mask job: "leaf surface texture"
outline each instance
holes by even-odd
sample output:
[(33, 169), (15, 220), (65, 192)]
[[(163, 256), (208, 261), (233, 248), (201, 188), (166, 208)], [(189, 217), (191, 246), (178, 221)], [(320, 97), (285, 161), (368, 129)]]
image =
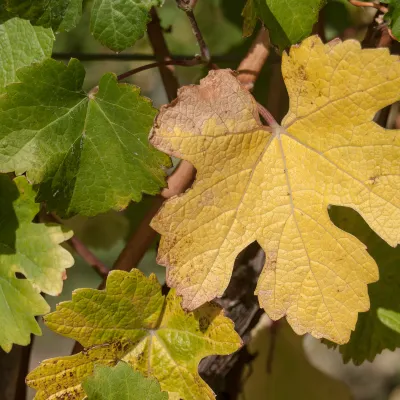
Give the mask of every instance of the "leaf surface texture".
[(168, 157), (151, 147), (148, 142), (148, 136), (156, 112), (149, 100), (141, 96), (136, 86), (118, 83), (116, 76), (110, 73), (101, 78), (98, 89), (87, 94), (81, 90), (85, 73), (81, 64), (76, 60), (71, 60), (68, 66), (50, 59), (36, 65), (18, 70), (18, 77), (22, 83), (9, 85), (5, 96), (0, 99), (0, 170), (4, 172), (14, 171), (18, 175), (26, 172), (29, 180), (35, 184), (41, 184), (38, 199), (44, 201), (61, 215), (81, 214), (91, 216), (113, 209), (119, 210), (125, 208), (131, 200), (140, 201), (142, 193), (155, 194), (165, 185), (164, 167), (170, 164)]
[(115, 51), (121, 51), (131, 46), (145, 34), (148, 21), (150, 20), (149, 15), (151, 7), (161, 6), (165, 0), (95, 0), (93, 4), (91, 20), (91, 31), (95, 38), (99, 40), (104, 45)]
[(37, 25), (46, 27), (58, 32), (64, 31), (68, 31), (75, 27), (79, 20), (82, 14), (82, 0), (13, 0), (2, 0), (5, 8), (11, 16), (14, 15), (31, 21), (33, 25)]
[(261, 20), (270, 33), (271, 42), (282, 50), (301, 41), (311, 34), (313, 26), (317, 22), (319, 12), (326, 2), (326, 0), (247, 0), (243, 13), (244, 21), (244, 33), (246, 36), (251, 35), (256, 24), (257, 18)]
[(161, 391), (159, 383), (154, 379), (144, 377), (141, 373), (134, 371), (128, 363), (120, 362), (114, 367), (110, 367), (97, 365), (94, 370), (94, 375), (87, 378), (83, 384), (83, 387), (89, 400), (168, 400), (168, 394)]
[[(57, 295), (62, 291), (64, 269), (73, 266), (73, 259), (69, 252), (58, 245), (72, 236), (72, 232), (56, 225), (49, 225), (32, 223), (33, 218), (39, 211), (39, 205), (34, 202), (35, 194), (31, 187), (24, 177), (19, 177), (12, 181), (5, 175), (0, 175), (0, 218), (1, 222), (0, 239), (0, 320), (2, 328), (0, 332), (0, 346), (6, 351), (10, 351), (13, 343), (21, 345), (26, 345), (30, 343), (30, 333), (40, 335), (41, 331), (34, 317), (49, 312), (49, 307), (40, 292), (52, 295)], [(26, 279), (17, 279), (16, 273), (22, 274)]]
[(4, 93), (6, 85), (16, 81), (16, 71), (20, 68), (27, 66), (33, 63), (42, 61), (46, 58), (51, 56), (54, 39), (54, 35), (51, 29), (47, 29), (40, 27), (34, 27), (27, 21), (17, 18), (13, 18), (0, 25), (0, 94)]
[(70, 396), (75, 399), (83, 399), (85, 395), (82, 386), (82, 381), (93, 373), (94, 364), (113, 366), (121, 359), (146, 376), (156, 378), (159, 382), (162, 390), (168, 392), (171, 399), (213, 399), (214, 395), (212, 391), (200, 377), (197, 371), (199, 361), (206, 356), (214, 354), (228, 354), (237, 350), (241, 345), (241, 340), (234, 330), (232, 321), (223, 316), (222, 310), (216, 305), (208, 304), (191, 313), (185, 313), (180, 306), (181, 299), (171, 290), (166, 298), (161, 293), (161, 288), (154, 275), (147, 278), (140, 272), (134, 269), (130, 272), (114, 271), (110, 273), (105, 290), (81, 289), (74, 291), (72, 301), (60, 303), (56, 311), (46, 316), (46, 325), (56, 332), (79, 341), (85, 348), (84, 352), (68, 357), (62, 357), (43, 361), (41, 365), (27, 376), (28, 385), (38, 390), (35, 399), (39, 400)]
[(330, 203), (350, 207), (360, 213), (369, 226), (392, 247), (400, 241), (400, 137), (398, 132), (385, 130), (371, 121), (377, 111), (399, 99), (400, 62), (385, 49), (362, 50), (356, 41), (335, 41), (324, 45), (318, 37), (310, 37), (283, 56), (282, 71), (290, 99), (290, 110), (281, 125), (269, 130), (261, 125), (256, 102), (228, 70), (213, 71), (197, 86), (189, 86), (181, 90), (177, 101), (163, 108), (157, 120), (151, 141), (158, 148), (170, 154), (190, 161), (198, 170), (194, 186), (184, 194), (167, 201), (153, 220), (152, 225), (162, 235), (157, 262), (168, 267), (167, 283), (183, 296), (183, 308), (193, 309), (214, 298), (222, 295), (230, 280), (234, 261), (239, 252), (256, 239), (266, 252), (266, 262), (256, 289), (260, 304), (274, 321), (285, 316), (298, 335), (308, 332), (319, 338), (323, 337), (340, 344), (346, 343), (355, 327), (358, 313), (370, 309), (367, 284), (378, 280), (378, 266), (358, 239), (336, 227), (330, 220), (327, 209)]

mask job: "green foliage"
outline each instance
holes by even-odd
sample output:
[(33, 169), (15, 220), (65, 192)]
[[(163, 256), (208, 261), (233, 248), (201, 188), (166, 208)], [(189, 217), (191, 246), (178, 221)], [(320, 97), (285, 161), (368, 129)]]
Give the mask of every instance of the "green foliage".
[(257, 18), (261, 19), (270, 32), (271, 41), (282, 50), (301, 41), (311, 34), (313, 26), (317, 21), (319, 12), (327, 0), (248, 0), (243, 12), (245, 22), (244, 31), (246, 35), (252, 34)]
[[(257, 291), (265, 295), (267, 312), (274, 320), (285, 314), (296, 332), (324, 336), (345, 344), (338, 346), (344, 360), (360, 364), (385, 350), (400, 348), (400, 248), (393, 248), (373, 232), (360, 215), (349, 209), (331, 207), (328, 214), (338, 227), (357, 237), (365, 246), (341, 230), (334, 248), (328, 236), (332, 236), (326, 209), (328, 202), (357, 208), (378, 234), (394, 247), (399, 240), (398, 137), (394, 131), (382, 131), (371, 121), (375, 111), (397, 99), (398, 63), (383, 50), (363, 50), (364, 58), (355, 56), (355, 41), (326, 43), (332, 39), (350, 37), (361, 40), (373, 14), (344, 0), (198, 0), (193, 11), (197, 24), (171, 0), (0, 0), (0, 347), (8, 353), (14, 344), (29, 345), (31, 334), (42, 334), (37, 317), (49, 312), (56, 299), (45, 301), (43, 295), (61, 295), (67, 268), (78, 260), (60, 300), (68, 298), (73, 287), (96, 287), (103, 278), (87, 265), (97, 257), (110, 268), (121, 252), (129, 235), (155, 212), (154, 197), (165, 187), (170, 158), (150, 145), (161, 128), (156, 110), (136, 85), (120, 83), (117, 74), (137, 66), (128, 57), (115, 57), (105, 47), (119, 53), (136, 44), (132, 53), (150, 55), (158, 61), (165, 40), (170, 56), (183, 55), (172, 68), (182, 86), (197, 82), (212, 66), (184, 60), (200, 53), (199, 28), (220, 74), (227, 67), (235, 70), (250, 50), (243, 76), (252, 76), (251, 63), (264, 63), (262, 45), (253, 46), (255, 25), (267, 28), (272, 45), (251, 97), (247, 89), (235, 90), (236, 76), (223, 84), (181, 89), (179, 96), (186, 98), (161, 108), (169, 117), (163, 124), (158, 148), (174, 157), (190, 159), (198, 173), (191, 190), (167, 200), (155, 218), (164, 238), (146, 230), (147, 245), (135, 244), (122, 254), (146, 252), (137, 268), (157, 272), (160, 280), (180, 290), (184, 302), (172, 288), (165, 297), (155, 276), (145, 277), (139, 270), (110, 272), (104, 290), (80, 288), (43, 319), (52, 331), (81, 343), (84, 348), (79, 354), (46, 360), (27, 377), (27, 384), (37, 390), (36, 400), (67, 398), (77, 400), (214, 400), (213, 390), (199, 377), (198, 364), (204, 356), (233, 354), (242, 344), (233, 323), (214, 302), (200, 305), (223, 293), (210, 290), (221, 286), (224, 264), (235, 255), (230, 246), (245, 248), (260, 233), (265, 234), (266, 263)], [(255, 337), (248, 349), (255, 355), (243, 393), (254, 400), (267, 398), (349, 399), (348, 388), (314, 368), (304, 355), (302, 337), (295, 335), (284, 320), (266, 329), (252, 331)], [(177, 91), (173, 79), (163, 88), (156, 68), (130, 78), (158, 105)], [(265, 103), (278, 120), (288, 99), (281, 78), (283, 74), (290, 96), (290, 123), (280, 129), (264, 115), (272, 130), (260, 125), (258, 102)], [(394, 37), (400, 38), (400, 0), (381, 1), (390, 10), (383, 17)], [(106, 62), (83, 65), (75, 58), (66, 63), (50, 59), (54, 50), (54, 58), (88, 51), (83, 58), (107, 58)], [(295, 210), (312, 212), (313, 185), (324, 211), (310, 223)], [(239, 223), (229, 225), (230, 214), (241, 215), (235, 201), (251, 204)], [(156, 7), (161, 7), (151, 27), (160, 32), (149, 39), (144, 35)], [(247, 130), (273, 137), (264, 146), (255, 136), (248, 141)], [(263, 190), (263, 197), (255, 201), (239, 190)], [(330, 168), (323, 168), (331, 150), (339, 155)], [(279, 224), (288, 235), (285, 240), (272, 238)], [(44, 223), (53, 211), (64, 225)], [(361, 209), (368, 201), (367, 190), (377, 197), (369, 209)], [(322, 37), (297, 46), (314, 31)], [(280, 71), (281, 52), (296, 43), (284, 57), (282, 75)], [(241, 167), (240, 173), (221, 178), (231, 168)], [(259, 214), (268, 219), (269, 229), (261, 228)], [(205, 229), (195, 226), (197, 209)], [(187, 300), (190, 291), (196, 291), (196, 304)], [(159, 66), (164, 85), (167, 74), (160, 64), (143, 69)], [(346, 335), (332, 336), (329, 332), (339, 331), (345, 327)], [(236, 152), (244, 153), (243, 159), (232, 161)], [(375, 40), (379, 29), (368, 40), (368, 47)], [(343, 144), (350, 137), (352, 142), (347, 150)], [(73, 231), (79, 245), (69, 240)], [(180, 257), (185, 274), (179, 275)], [(250, 170), (260, 164), (259, 175)], [(168, 265), (168, 274), (157, 262)], [(317, 165), (310, 152), (319, 156)], [(340, 262), (340, 270), (329, 267)], [(212, 226), (222, 231), (217, 237)], [(255, 237), (244, 233), (254, 229)], [(246, 97), (252, 108), (244, 107)], [(333, 132), (331, 143), (326, 131)]]
[(95, 215), (109, 210), (126, 208), (130, 200), (140, 201), (142, 193), (156, 194), (165, 184), (163, 167), (169, 165), (168, 157), (152, 148), (147, 139), (156, 112), (149, 100), (141, 97), (137, 87), (118, 83), (115, 75), (107, 74), (100, 80), (98, 91), (86, 94), (81, 90), (85, 72), (78, 60), (71, 60), (68, 66), (53, 60), (47, 60), (42, 63), (19, 70), (17, 75), (22, 83), (7, 86), (7, 95), (0, 100), (0, 169), (4, 172), (14, 171), (18, 176), (26, 171), (30, 181), (36, 184), (42, 183), (39, 193), (39, 199), (47, 202), (48, 206), (63, 216), (78, 213), (85, 215)]
[[(74, 291), (72, 301), (59, 304), (56, 311), (45, 317), (46, 325), (56, 332), (79, 341), (85, 348), (84, 352), (68, 357), (63, 357), (47, 360), (27, 376), (28, 385), (38, 390), (36, 400), (48, 399), (62, 395), (74, 395), (76, 399), (82, 399), (84, 394), (81, 384), (84, 379), (92, 373), (96, 363), (113, 366), (120, 360), (127, 362), (137, 370), (160, 381), (161, 388), (177, 398), (205, 400), (214, 398), (211, 390), (199, 376), (197, 370), (198, 362), (207, 355), (216, 354), (228, 354), (237, 350), (241, 345), (241, 341), (233, 328), (232, 322), (224, 316), (220, 308), (212, 304), (207, 304), (191, 313), (185, 313), (181, 307), (181, 299), (171, 290), (166, 298), (161, 293), (161, 288), (153, 274), (148, 279), (140, 272), (134, 269), (130, 273), (119, 271), (110, 272), (105, 290), (81, 289)], [(61, 373), (68, 369), (68, 375)]]
[(119, 1), (111, 0), (95, 0), (92, 8), (91, 27), (92, 34), (104, 45), (115, 51), (121, 51), (131, 46), (140, 38), (144, 35), (149, 18), (149, 12), (152, 6), (161, 6), (164, 0), (123, 0)]
[(388, 3), (389, 5), (389, 10), (385, 15), (385, 20), (389, 22), (389, 26), (392, 32), (392, 33), (396, 38), (398, 41), (400, 38), (400, 0), (387, 0), (383, 3)]
[[(121, 51), (131, 46), (144, 35), (149, 18), (150, 7), (162, 6), (164, 0), (94, 0), (90, 25), (92, 34), (104, 45), (115, 51)], [(5, 19), (16, 16), (31, 21), (33, 25), (37, 25), (50, 28), (57, 32), (68, 31), (76, 26), (82, 15), (82, 6), (83, 0), (40, 0), (32, 2), (31, 0), (0, 0), (0, 18)]]
[[(65, 269), (71, 267), (73, 263), (73, 258), (68, 252), (58, 245), (72, 236), (72, 232), (55, 225), (35, 224), (31, 222), (39, 210), (39, 205), (34, 202), (35, 192), (23, 176), (11, 181), (7, 175), (0, 175), (0, 219), (2, 223), (2, 228), (0, 232), (0, 289), (2, 293), (0, 300), (0, 321), (2, 328), (0, 332), (0, 346), (6, 351), (10, 351), (13, 343), (24, 345), (30, 343), (30, 333), (40, 334), (40, 329), (34, 317), (48, 312), (49, 308), (39, 291), (53, 295), (58, 295), (61, 291)], [(17, 279), (16, 273), (22, 274), (27, 279)]]
[(155, 380), (150, 378), (146, 378), (140, 373), (133, 370), (131, 366), (124, 362), (120, 362), (114, 368), (98, 365), (94, 367), (94, 375), (87, 378), (82, 385), (89, 400), (168, 400), (168, 394), (161, 391), (159, 383)]
[(394, 350), (400, 346), (400, 335), (394, 335), (391, 329), (381, 323), (383, 314), (378, 311), (379, 307), (388, 308), (400, 313), (400, 303), (398, 297), (400, 290), (400, 276), (399, 272), (400, 258), (400, 247), (393, 248), (372, 231), (360, 215), (353, 210), (339, 207), (331, 207), (330, 215), (334, 223), (340, 228), (354, 235), (366, 245), (369, 253), (375, 260), (379, 267), (380, 278), (377, 282), (370, 284), (368, 288), (371, 305), (369, 311), (359, 314), (356, 327), (347, 344), (338, 346), (345, 362), (353, 361), (357, 366), (366, 360), (373, 361), (376, 355), (387, 349)]
[(4, 8), (9, 12), (10, 16), (17, 16), (31, 21), (33, 25), (38, 25), (51, 28), (55, 31), (67, 31), (75, 27), (81, 16), (82, 12), (82, 0), (6, 0), (2, 0)]
[(5, 86), (17, 80), (16, 75), (16, 71), (20, 68), (29, 65), (34, 62), (40, 62), (51, 55), (54, 38), (54, 35), (51, 29), (47, 29), (40, 27), (34, 27), (27, 21), (17, 18), (13, 18), (0, 25), (0, 95), (4, 92)]
[(383, 308), (379, 308), (377, 312), (379, 320), (385, 325), (398, 333), (400, 333), (400, 312), (397, 312), (392, 310), (388, 310)]

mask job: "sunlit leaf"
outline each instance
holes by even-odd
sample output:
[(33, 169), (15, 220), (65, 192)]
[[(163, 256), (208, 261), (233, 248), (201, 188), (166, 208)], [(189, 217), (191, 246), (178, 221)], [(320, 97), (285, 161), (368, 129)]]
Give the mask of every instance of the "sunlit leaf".
[(270, 38), (272, 43), (283, 49), (301, 41), (311, 34), (313, 26), (317, 21), (319, 11), (325, 4), (327, 0), (247, 0), (243, 13), (244, 21), (244, 35), (251, 35), (258, 17), (262, 21), (270, 33)]
[(377, 314), (378, 312), (378, 317), (382, 323), (391, 329), (397, 332), (398, 333), (400, 333), (400, 313), (392, 310), (388, 310), (383, 308), (379, 308)]
[(215, 398), (213, 392), (199, 376), (197, 370), (199, 361), (206, 356), (214, 354), (228, 354), (237, 350), (242, 342), (234, 330), (232, 321), (223, 316), (222, 310), (216, 305), (208, 304), (191, 313), (185, 313), (180, 306), (181, 299), (171, 290), (166, 298), (161, 293), (161, 288), (154, 275), (147, 278), (137, 270), (130, 272), (114, 271), (110, 273), (105, 290), (79, 289), (73, 293), (72, 301), (60, 303), (56, 311), (46, 316), (45, 323), (56, 332), (79, 341), (85, 348), (84, 352), (68, 357), (62, 357), (43, 361), (40, 366), (29, 374), (27, 378), (28, 385), (38, 390), (35, 400), (50, 399), (62, 396), (75, 396), (74, 399), (83, 399), (85, 395), (82, 386), (82, 381), (93, 373), (94, 364), (114, 366), (121, 360), (130, 364), (134, 369), (158, 380), (162, 390), (168, 392), (173, 399), (194, 399), (202, 400)]
[(6, 4), (6, 8), (11, 14), (31, 21), (33, 25), (38, 25), (53, 29), (55, 31), (67, 31), (75, 27), (82, 14), (82, 0), (1, 0)]
[(115, 75), (110, 73), (101, 78), (98, 89), (86, 94), (82, 89), (85, 72), (81, 64), (73, 58), (68, 65), (49, 59), (40, 64), (20, 69), (17, 75), (21, 83), (8, 85), (6, 96), (0, 97), (0, 170), (4, 172), (14, 171), (18, 175), (26, 172), (29, 180), (35, 184), (40, 184), (39, 199), (46, 201), (49, 208), (55, 210), (61, 215), (81, 214), (89, 216), (105, 212), (112, 208), (117, 210), (125, 208), (131, 200), (139, 201), (143, 193), (156, 194), (166, 184), (164, 167), (169, 165), (168, 157), (152, 148), (147, 141), (156, 111), (149, 100), (141, 96), (136, 86), (118, 83)]
[[(40, 335), (41, 331), (34, 317), (49, 312), (49, 306), (40, 294), (41, 291), (48, 294), (57, 295), (61, 292), (65, 269), (71, 267), (73, 263), (73, 258), (68, 252), (58, 245), (72, 236), (72, 232), (55, 225), (49, 225), (32, 223), (33, 219), (39, 210), (39, 205), (34, 202), (35, 193), (24, 177), (20, 177), (12, 181), (6, 175), (0, 175), (0, 218), (1, 222), (0, 239), (0, 290), (2, 294), (0, 298), (0, 346), (6, 351), (10, 351), (13, 343), (24, 345), (30, 344), (30, 333)], [(17, 279), (16, 273), (22, 274), (25, 279)]]
[(162, 235), (157, 262), (168, 267), (167, 283), (183, 296), (183, 308), (193, 309), (223, 293), (229, 282), (235, 257), (248, 245), (256, 240), (266, 252), (266, 263), (256, 290), (261, 305), (273, 320), (285, 316), (298, 335), (308, 332), (319, 338), (323, 337), (340, 344), (346, 343), (355, 327), (358, 313), (370, 309), (367, 284), (378, 280), (378, 267), (359, 240), (338, 228), (331, 222), (327, 210), (329, 203), (350, 207), (358, 211), (373, 230), (392, 247), (400, 241), (400, 136), (397, 131), (387, 131), (372, 121), (375, 112), (399, 99), (400, 67), (397, 56), (390, 56), (387, 49), (361, 49), (358, 41), (336, 41), (324, 45), (315, 35), (284, 54), (282, 70), (290, 100), (290, 109), (282, 124), (269, 129), (261, 125), (255, 100), (239, 84), (231, 72), (226, 70), (212, 71), (200, 86), (189, 86), (181, 89), (178, 100), (162, 109), (156, 121), (151, 143), (169, 154), (190, 161), (197, 169), (196, 180), (192, 188), (182, 195), (168, 200), (151, 224)]
[(35, 62), (39, 62), (51, 56), (54, 38), (54, 35), (51, 29), (47, 29), (40, 27), (34, 27), (27, 21), (17, 18), (13, 18), (0, 25), (0, 94), (5, 91), (5, 86), (13, 82), (17, 82), (16, 72), (19, 68), (30, 65)]
[(94, 375), (87, 378), (82, 385), (89, 400), (168, 400), (168, 394), (161, 391), (159, 383), (154, 379), (144, 377), (141, 373), (134, 371), (128, 363), (120, 362), (115, 367), (111, 367), (96, 365), (94, 369)]
[(398, 40), (400, 39), (400, 0), (387, 0), (383, 3), (388, 3), (389, 5), (389, 10), (384, 16), (385, 20), (388, 21), (391, 32), (394, 37)]
[(91, 30), (95, 38), (103, 44), (113, 50), (117, 51), (121, 51), (133, 45), (137, 40), (143, 36), (146, 31), (146, 26), (150, 19), (149, 15), (150, 7), (161, 6), (165, 0), (95, 0), (92, 7), (91, 26)]

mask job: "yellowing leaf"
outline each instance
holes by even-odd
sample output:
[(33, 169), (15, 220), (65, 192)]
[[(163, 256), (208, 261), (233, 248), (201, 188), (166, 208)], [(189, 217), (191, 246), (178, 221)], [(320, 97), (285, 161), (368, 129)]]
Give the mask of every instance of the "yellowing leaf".
[(83, 399), (85, 394), (81, 383), (93, 373), (95, 364), (114, 366), (121, 360), (130, 364), (134, 369), (158, 380), (163, 391), (169, 392), (170, 399), (185, 399), (202, 400), (215, 398), (213, 392), (199, 376), (197, 370), (199, 361), (206, 356), (214, 354), (228, 354), (237, 350), (242, 342), (234, 330), (232, 321), (223, 316), (221, 309), (217, 305), (207, 304), (192, 313), (185, 313), (180, 306), (181, 299), (171, 290), (166, 298), (161, 293), (161, 288), (154, 275), (147, 278), (139, 271), (135, 269), (129, 273), (121, 271), (110, 272), (105, 290), (81, 289), (74, 292), (72, 301), (60, 303), (56, 311), (46, 316), (45, 323), (56, 332), (79, 341), (86, 349), (79, 354), (46, 360), (27, 376), (27, 384), (38, 390), (35, 400), (61, 398)]
[[(56, 225), (38, 224), (32, 222), (40, 207), (35, 201), (36, 194), (25, 177), (17, 177), (12, 182), (7, 175), (0, 174), (0, 320), (0, 347), (9, 353), (13, 344), (26, 345), (30, 343), (31, 332), (41, 336), (41, 331), (35, 317), (49, 312), (50, 307), (39, 292), (43, 292), (52, 295), (57, 295), (62, 291), (64, 271), (73, 265), (74, 260), (70, 253), (58, 245), (72, 237), (72, 231)], [(16, 273), (23, 275), (25, 279), (17, 279)]]
[(357, 320), (357, 313), (369, 309), (367, 284), (378, 279), (377, 266), (359, 240), (338, 228), (331, 222), (327, 210), (329, 204), (351, 207), (360, 213), (373, 230), (393, 247), (400, 241), (400, 134), (383, 129), (371, 121), (377, 110), (400, 99), (400, 65), (398, 57), (389, 55), (386, 49), (361, 50), (357, 41), (335, 41), (324, 45), (318, 37), (311, 37), (283, 56), (283, 74), (290, 97), (290, 109), (281, 126), (275, 126), (270, 130), (260, 124), (256, 103), (249, 93), (243, 89), (229, 70), (212, 71), (199, 86), (186, 87), (180, 91), (178, 100), (163, 109), (157, 119), (151, 140), (154, 145), (170, 154), (190, 161), (197, 169), (197, 178), (191, 190), (166, 202), (151, 224), (162, 236), (157, 262), (168, 266), (167, 283), (183, 296), (183, 308), (193, 309), (223, 293), (229, 282), (234, 261), (240, 251), (256, 239), (266, 252), (266, 263), (260, 277), (256, 291), (261, 305), (273, 320), (285, 316), (298, 335), (308, 332), (319, 338), (323, 337), (339, 343), (347, 342)]

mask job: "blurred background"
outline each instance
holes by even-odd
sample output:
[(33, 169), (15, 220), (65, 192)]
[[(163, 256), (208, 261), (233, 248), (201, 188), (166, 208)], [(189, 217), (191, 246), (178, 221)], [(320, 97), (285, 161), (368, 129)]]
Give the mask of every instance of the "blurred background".
[[(238, 398), (242, 400), (321, 399), (400, 400), (400, 352), (385, 351), (372, 362), (365, 362), (360, 366), (356, 366), (351, 362), (344, 364), (338, 351), (329, 349), (311, 336), (298, 337), (284, 321), (273, 323), (264, 316), (253, 332), (249, 350), (256, 357), (246, 365), (241, 378), (245, 388)], [(215, 62), (221, 67), (235, 69), (248, 50), (254, 37), (243, 38), (241, 12), (245, 0), (199, 0), (195, 12), (198, 22)], [(141, 203), (131, 205), (123, 212), (111, 212), (92, 218), (75, 217), (64, 222), (89, 249), (110, 268), (123, 248), (127, 239), (135, 230), (151, 204), (146, 196)], [(77, 28), (68, 33), (58, 34), (54, 49), (54, 58), (67, 62), (70, 56), (80, 56), (86, 69), (85, 89), (89, 90), (95, 86), (103, 74), (110, 71), (119, 74), (153, 61), (114, 60), (115, 55), (96, 41), (89, 33), (90, 0), (85, 3), (85, 13)], [(345, 0), (330, 0), (321, 13), (318, 33), (328, 40), (338, 37), (363, 40), (368, 33), (367, 29), (374, 17), (375, 10), (353, 7)], [(165, 5), (158, 10), (170, 52), (174, 55), (192, 57), (200, 52), (185, 14), (177, 8), (174, 0), (166, 0)], [(283, 118), (288, 106), (288, 101), (280, 70), (280, 53), (272, 51), (254, 89), (255, 98), (268, 108), (278, 121)], [(62, 294), (58, 297), (46, 297), (53, 310), (58, 302), (69, 300), (74, 289), (84, 287), (97, 287), (101, 280), (94, 270), (75, 254), (75, 266), (68, 270)], [(30, 369), (35, 368), (42, 359), (71, 354), (73, 341), (57, 335), (41, 324), (43, 336), (34, 338)], [(151, 99), (156, 107), (168, 102), (158, 69), (151, 69), (133, 76), (128, 82), (139, 85), (143, 94)], [(157, 239), (138, 267), (146, 274), (155, 273), (162, 284), (165, 277), (165, 269), (155, 264)], [(181, 85), (197, 83), (207, 72), (203, 66), (193, 67), (176, 67), (176, 73)], [(376, 116), (378, 122), (390, 128), (398, 127), (398, 106), (394, 105)], [(132, 55), (152, 55), (152, 49), (145, 36), (132, 48), (121, 53), (121, 57)], [(92, 54), (101, 55), (102, 60), (89, 60)], [(35, 392), (30, 389), (27, 398), (32, 399)]]

